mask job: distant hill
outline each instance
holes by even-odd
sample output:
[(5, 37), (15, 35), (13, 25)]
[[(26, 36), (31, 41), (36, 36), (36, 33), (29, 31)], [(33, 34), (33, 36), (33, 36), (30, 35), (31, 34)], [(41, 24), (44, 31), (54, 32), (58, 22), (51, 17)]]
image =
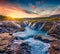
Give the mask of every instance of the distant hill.
[(8, 17), (7, 16), (0, 15), (0, 20), (4, 20)]
[(56, 14), (56, 15), (49, 16), (52, 17), (58, 17), (59, 19), (60, 15), (60, 14)]

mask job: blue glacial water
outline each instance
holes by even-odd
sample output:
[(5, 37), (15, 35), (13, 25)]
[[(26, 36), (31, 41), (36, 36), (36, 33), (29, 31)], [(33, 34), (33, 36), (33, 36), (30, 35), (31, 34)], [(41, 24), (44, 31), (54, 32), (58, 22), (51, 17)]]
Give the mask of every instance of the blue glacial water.
[(47, 43), (45, 43), (39, 40), (36, 40), (32, 37), (38, 34), (42, 35), (43, 36), (47, 36), (46, 32), (33, 30), (28, 27), (25, 27), (25, 31), (21, 32), (17, 32), (12, 35), (18, 37), (18, 39), (21, 38), (23, 38), (25, 42), (29, 43), (27, 44), (31, 46), (31, 54), (47, 54), (48, 49), (50, 45)]

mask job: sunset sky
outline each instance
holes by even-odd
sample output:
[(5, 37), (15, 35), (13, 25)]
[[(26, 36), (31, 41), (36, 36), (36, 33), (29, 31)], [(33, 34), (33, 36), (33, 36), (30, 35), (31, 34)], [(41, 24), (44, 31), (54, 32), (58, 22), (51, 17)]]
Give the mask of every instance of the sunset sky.
[(31, 17), (42, 17), (49, 16), (55, 14), (60, 14), (60, 0), (0, 0), (0, 15), (4, 15), (13, 17), (18, 18)]

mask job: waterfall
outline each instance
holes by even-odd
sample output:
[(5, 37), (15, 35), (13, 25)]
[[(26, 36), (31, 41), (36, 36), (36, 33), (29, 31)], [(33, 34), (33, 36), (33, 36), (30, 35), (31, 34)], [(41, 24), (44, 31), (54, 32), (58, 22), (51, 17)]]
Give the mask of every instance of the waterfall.
[(28, 26), (32, 25), (31, 24), (31, 22), (30, 22)]
[(15, 25), (16, 27), (21, 28), (21, 26), (13, 21), (11, 23)]
[(24, 21), (24, 25), (27, 26), (28, 25), (28, 21)]
[[(18, 41), (16, 39), (15, 42), (19, 44), (21, 42), (21, 40), (27, 43), (29, 46), (31, 46), (31, 51), (30, 52), (31, 52), (31, 54), (48, 54), (46, 53), (48, 51), (49, 45), (47, 43), (45, 43), (39, 40), (34, 39), (34, 36), (38, 35), (38, 34), (41, 34), (42, 36), (45, 36), (46, 33), (40, 31), (40, 32), (36, 30), (32, 29), (29, 26), (31, 26), (32, 28), (36, 27), (38, 29), (38, 27), (40, 28), (40, 26), (42, 26), (45, 25), (45, 23), (42, 23), (42, 25), (41, 24), (40, 22), (38, 23), (35, 22), (35, 23), (30, 22), (29, 25), (25, 27), (25, 31), (20, 31), (20, 32), (13, 33), (13, 36), (17, 37), (18, 38)], [(26, 22), (24, 22), (26, 24)], [(19, 41), (20, 38), (20, 41)], [(32, 26), (31, 25), (32, 25)]]
[(43, 24), (41, 21), (38, 26), (38, 30), (40, 30), (40, 29)]
[(34, 25), (31, 26), (31, 28), (34, 28), (36, 24), (36, 22), (32, 24)]
[(46, 32), (48, 33), (54, 30), (57, 26), (58, 25), (60, 24), (53, 23), (55, 24)]
[(42, 26), (41, 26), (39, 30), (40, 30), (45, 26), (46, 22), (44, 22)]

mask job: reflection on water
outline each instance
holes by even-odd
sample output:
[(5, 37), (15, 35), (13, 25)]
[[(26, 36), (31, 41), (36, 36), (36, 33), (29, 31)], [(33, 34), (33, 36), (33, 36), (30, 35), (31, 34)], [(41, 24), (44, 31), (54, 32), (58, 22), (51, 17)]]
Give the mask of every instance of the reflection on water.
[(25, 27), (25, 31), (21, 32), (17, 32), (13, 34), (15, 36), (19, 38), (17, 39), (23, 38), (24, 41), (28, 43), (29, 46), (30, 44), (31, 48), (31, 54), (47, 54), (47, 51), (49, 47), (49, 44), (45, 43), (41, 42), (43, 41), (35, 40), (33, 37), (33, 36), (39, 34), (43, 36), (46, 36), (47, 35), (46, 32), (39, 31), (33, 30), (28, 27)]

